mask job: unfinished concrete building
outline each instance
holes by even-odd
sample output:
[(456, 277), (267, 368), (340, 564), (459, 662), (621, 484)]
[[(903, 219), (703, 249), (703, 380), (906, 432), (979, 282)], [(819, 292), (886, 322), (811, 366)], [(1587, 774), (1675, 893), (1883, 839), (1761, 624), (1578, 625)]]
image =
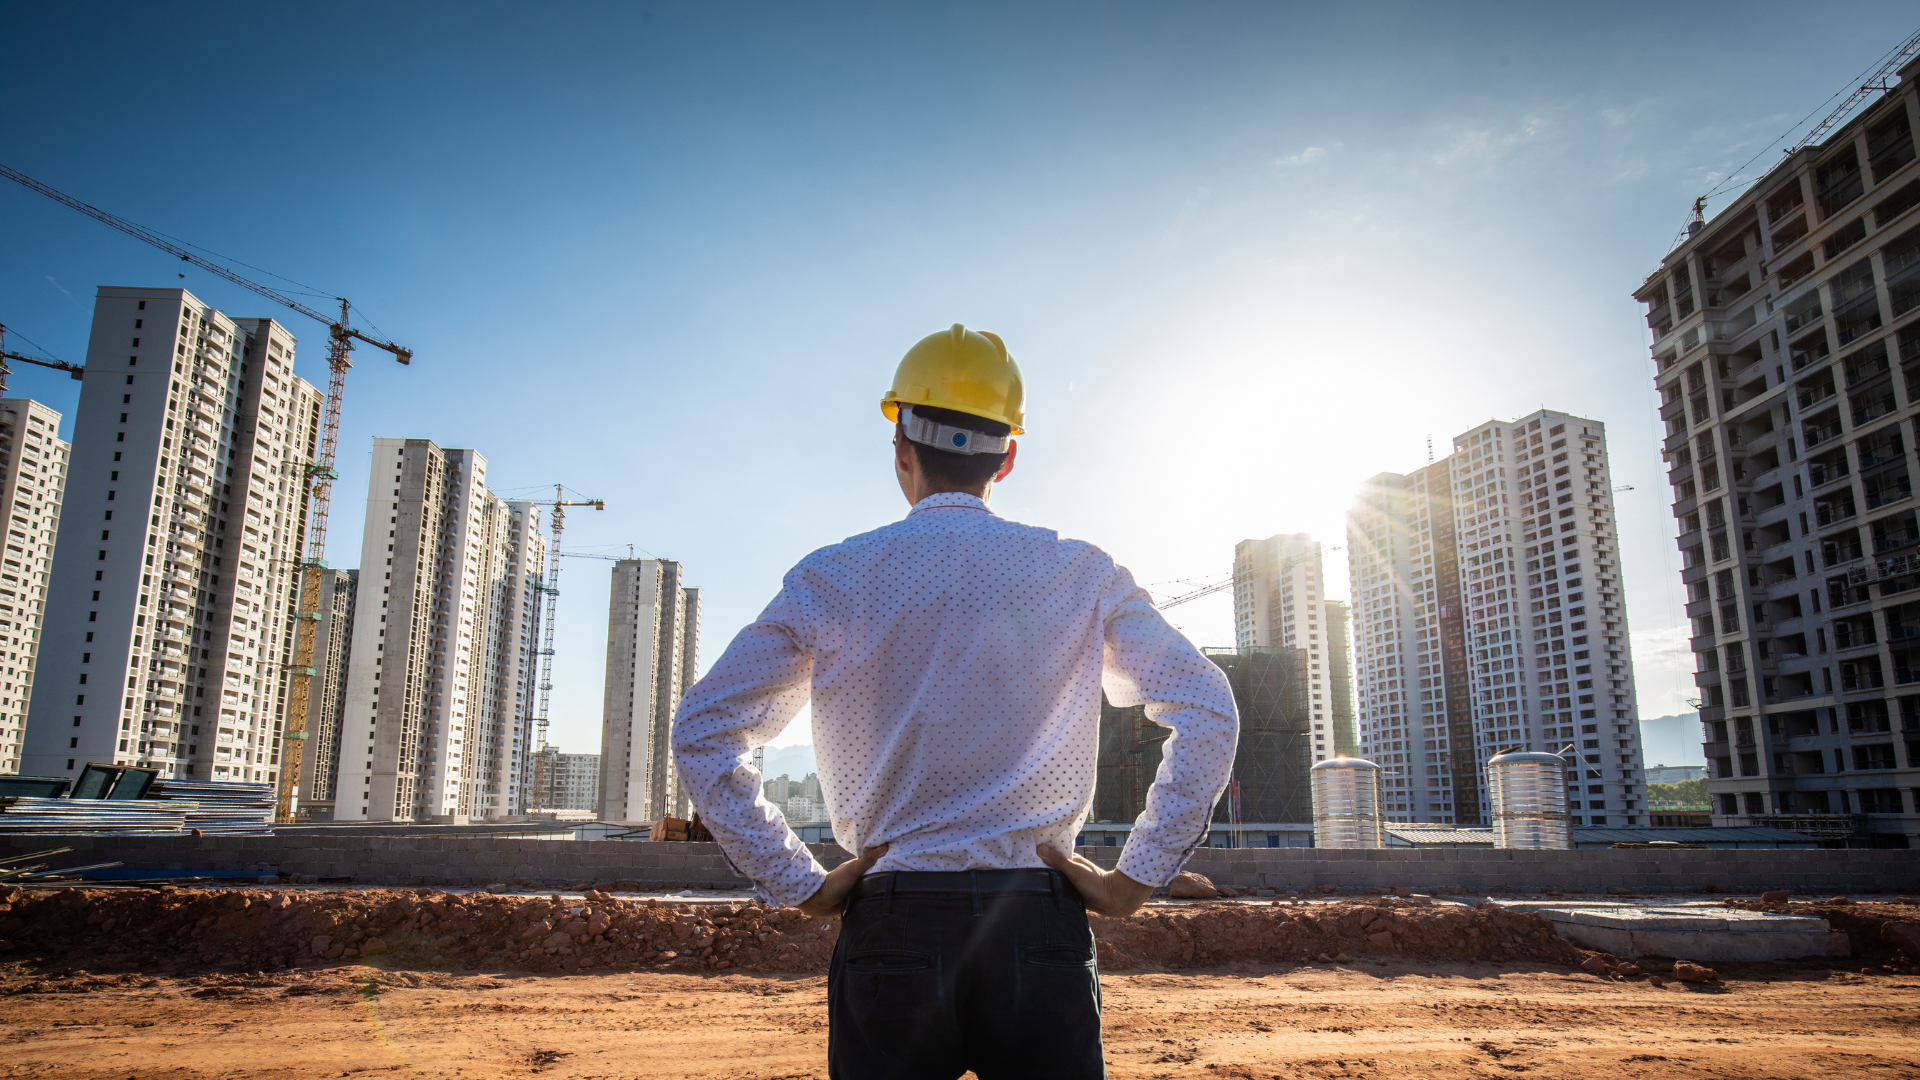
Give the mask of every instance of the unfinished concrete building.
[(1898, 83), (1822, 143), (1797, 149), (1674, 249), (1634, 293), (1646, 307), (1673, 496), (1715, 825), (1776, 824), (1811, 832), (1832, 842), (1907, 847), (1920, 833), (1920, 531), (1912, 492), (1920, 418), (1920, 185), (1913, 133), (1920, 121), (1919, 61), (1902, 68)]
[(20, 398), (0, 399), (0, 517), (7, 525), (6, 551), (0, 561), (0, 773), (19, 773), (52, 566), (53, 552), (67, 475), (70, 446), (57, 437), (62, 415), (35, 400)]
[[(1351, 644), (1351, 607), (1347, 601), (1328, 601), (1326, 605), (1328, 670), (1327, 674), (1328, 720), (1333, 738), (1333, 748), (1335, 756), (1355, 756), (1359, 753)], [(1315, 754), (1316, 761), (1321, 759), (1321, 741), (1316, 730)]]
[[(1311, 741), (1313, 725), (1307, 648), (1255, 647), (1231, 651), (1207, 648), (1206, 655), (1227, 674), (1240, 716), (1240, 731), (1228, 790), (1214, 809), (1213, 822), (1240, 826), (1266, 844), (1262, 824), (1312, 823), (1309, 771), (1317, 758)], [(1247, 846), (1245, 836), (1236, 836), (1235, 846)]]
[(272, 319), (230, 319), (182, 289), (100, 287), (97, 296), (48, 603), (23, 771), (70, 777), (89, 762), (142, 764), (169, 776), (221, 781), (277, 782), (307, 513), (306, 475), (317, 448), (322, 394), (293, 373), (295, 339)]
[(1567, 778), (1574, 825), (1642, 825), (1646, 797), (1604, 429), (1598, 422), (1544, 409), (1511, 422), (1489, 421), (1455, 438), (1452, 455), (1411, 474), (1382, 474), (1369, 480), (1348, 517), (1361, 752), (1384, 769), (1389, 821), (1482, 824), (1491, 812), (1481, 779), (1488, 758), (1508, 748), (1558, 752), (1572, 746)]
[(358, 570), (329, 568), (321, 571), (315, 640), (315, 674), (307, 724), (308, 746), (302, 757), (296, 813), (298, 820), (320, 822), (332, 820), (338, 777), (341, 725), (345, 713), (347, 677), (349, 673)]
[(530, 796), (529, 808), (544, 810), (591, 811), (597, 814), (599, 810), (600, 755), (594, 754), (566, 754), (556, 747), (550, 746), (534, 751), (541, 765), (535, 772), (543, 786), (542, 790)]
[(333, 820), (467, 822), (516, 815), (524, 809), (523, 773), (531, 736), (528, 706), (536, 677), (539, 595), (547, 554), (537, 503), (503, 501), (486, 488), (486, 460), (474, 450), (442, 448), (427, 440), (374, 439), (337, 774)]
[[(1216, 806), (1211, 820), (1217, 823), (1244, 825), (1244, 846), (1277, 845), (1280, 839), (1253, 825), (1312, 822), (1309, 771), (1316, 760), (1307, 649), (1258, 647), (1237, 650), (1205, 649), (1206, 655), (1227, 674), (1242, 723), (1236, 751), (1231, 786)], [(1115, 708), (1103, 695), (1099, 727), (1096, 786), (1091, 816), (1096, 824), (1132, 823), (1145, 808), (1146, 798), (1162, 760), (1164, 743), (1172, 731), (1147, 719), (1145, 707)]]
[(696, 678), (700, 590), (684, 586), (682, 564), (669, 560), (631, 559), (617, 561), (612, 569), (599, 790), (602, 821), (654, 821), (663, 816), (687, 817), (690, 804), (679, 786), (671, 755), (671, 724), (682, 695)]
[(1338, 740), (1333, 713), (1330, 674), (1334, 664), (1321, 544), (1305, 533), (1276, 535), (1263, 540), (1244, 540), (1235, 545), (1234, 586), (1236, 649), (1273, 648), (1302, 649), (1307, 655), (1315, 760), (1322, 760), (1337, 752)]

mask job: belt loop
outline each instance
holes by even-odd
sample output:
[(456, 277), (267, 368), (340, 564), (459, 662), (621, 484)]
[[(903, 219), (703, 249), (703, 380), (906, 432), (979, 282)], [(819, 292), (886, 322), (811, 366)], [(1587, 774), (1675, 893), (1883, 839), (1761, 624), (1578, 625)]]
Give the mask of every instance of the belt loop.
[(1061, 881), (1062, 874), (1049, 868), (1046, 872), (1049, 883), (1049, 888), (1054, 907), (1057, 912), (1063, 911), (1064, 907), (1062, 898)]
[(883, 911), (883, 917), (891, 917), (893, 903), (898, 881), (898, 872), (889, 872), (885, 903)]
[(969, 871), (970, 882), (974, 917), (980, 917), (984, 914), (980, 890), (978, 882), (978, 869)]

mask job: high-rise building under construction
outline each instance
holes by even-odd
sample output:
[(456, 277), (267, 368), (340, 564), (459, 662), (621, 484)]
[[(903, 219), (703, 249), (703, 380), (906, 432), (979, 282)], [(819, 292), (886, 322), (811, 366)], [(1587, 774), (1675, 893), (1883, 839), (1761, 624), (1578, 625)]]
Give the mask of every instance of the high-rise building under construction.
[(1236, 648), (1241, 651), (1257, 648), (1302, 649), (1310, 685), (1304, 687), (1313, 723), (1313, 760), (1322, 760), (1339, 752), (1338, 712), (1332, 673), (1347, 666), (1346, 656), (1335, 657), (1336, 648), (1345, 649), (1344, 632), (1336, 646), (1326, 594), (1321, 545), (1307, 534), (1281, 534), (1262, 540), (1243, 540), (1236, 545), (1233, 572)]
[[(1334, 751), (1337, 756), (1354, 756), (1359, 753), (1351, 639), (1351, 607), (1348, 601), (1328, 601), (1326, 605), (1328, 669), (1327, 688), (1329, 705), (1328, 720), (1334, 740)], [(1320, 743), (1316, 740), (1316, 760), (1321, 760)]]
[(1818, 144), (1796, 147), (1709, 221), (1696, 225), (1634, 293), (1646, 305), (1686, 597), (1715, 825), (1783, 824), (1842, 842), (1906, 847), (1920, 840), (1920, 512), (1912, 497), (1920, 428), (1920, 173), (1913, 132), (1920, 123), (1920, 60), (1901, 68), (1897, 83)]
[(522, 813), (529, 760), (541, 582), (547, 556), (538, 503), (504, 501), (486, 488), (486, 460), (475, 450), (441, 448), (427, 439), (374, 439), (335, 786), (333, 820), (464, 821), (492, 819)]
[(689, 804), (671, 760), (671, 724), (682, 695), (696, 678), (701, 591), (684, 586), (681, 563), (653, 558), (616, 561), (612, 569), (599, 788), (602, 821), (654, 821), (665, 815), (687, 817)]
[(1604, 427), (1599, 422), (1544, 410), (1511, 422), (1489, 421), (1455, 438), (1452, 455), (1411, 474), (1381, 474), (1366, 482), (1348, 519), (1361, 753), (1382, 766), (1388, 819), (1401, 822), (1486, 823), (1491, 812), (1482, 780), (1487, 759), (1506, 749), (1567, 752), (1571, 821), (1577, 825), (1639, 825), (1645, 820), (1646, 797)]
[(302, 821), (332, 821), (338, 777), (341, 726), (345, 714), (347, 678), (350, 670), (351, 645), (358, 570), (329, 568), (321, 570), (315, 631), (314, 676), (307, 719), (308, 745), (302, 757), (296, 815)]
[(50, 581), (54, 546), (67, 475), (70, 446), (58, 438), (61, 414), (32, 399), (0, 398), (0, 519), (6, 523), (6, 549), (0, 561), (0, 774), (19, 772)]
[(232, 319), (181, 289), (100, 287), (96, 299), (22, 771), (71, 777), (89, 762), (140, 764), (169, 777), (258, 782), (277, 781), (308, 506), (305, 489), (321, 426), (321, 392), (293, 374), (295, 338), (271, 319)]

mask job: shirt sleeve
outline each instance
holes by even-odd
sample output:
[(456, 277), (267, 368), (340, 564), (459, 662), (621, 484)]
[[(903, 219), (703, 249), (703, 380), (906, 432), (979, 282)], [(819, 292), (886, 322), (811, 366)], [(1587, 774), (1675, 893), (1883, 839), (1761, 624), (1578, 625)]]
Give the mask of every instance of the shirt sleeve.
[(780, 734), (810, 699), (812, 659), (796, 626), (798, 604), (789, 585), (756, 621), (739, 632), (713, 667), (684, 696), (673, 726), (674, 761), (685, 792), (735, 868), (755, 882), (772, 902), (792, 906), (811, 898), (825, 880), (825, 871), (775, 807), (764, 798), (761, 774), (751, 764), (751, 752)]
[(1237, 709), (1226, 674), (1166, 621), (1126, 570), (1117, 567), (1103, 597), (1104, 643), (1103, 687), (1110, 703), (1123, 708), (1144, 704), (1148, 720), (1171, 729), (1156, 776), (1116, 867), (1137, 882), (1158, 887), (1173, 879), (1194, 849), (1204, 842), (1211, 813), (1230, 778), (1239, 730)]

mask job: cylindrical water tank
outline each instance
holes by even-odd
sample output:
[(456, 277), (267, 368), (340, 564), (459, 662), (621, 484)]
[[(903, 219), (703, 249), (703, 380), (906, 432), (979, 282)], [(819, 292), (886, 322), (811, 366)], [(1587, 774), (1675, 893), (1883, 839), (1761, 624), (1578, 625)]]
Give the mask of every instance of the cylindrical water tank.
[(1380, 768), (1372, 762), (1363, 759), (1339, 757), (1326, 760), (1313, 766), (1310, 773), (1314, 824), (1314, 845), (1320, 848), (1382, 848), (1385, 840), (1381, 804)]
[(1487, 764), (1488, 788), (1492, 810), (1495, 848), (1568, 849), (1570, 845), (1565, 776), (1566, 761), (1558, 755), (1539, 752), (1508, 752), (1493, 757)]

